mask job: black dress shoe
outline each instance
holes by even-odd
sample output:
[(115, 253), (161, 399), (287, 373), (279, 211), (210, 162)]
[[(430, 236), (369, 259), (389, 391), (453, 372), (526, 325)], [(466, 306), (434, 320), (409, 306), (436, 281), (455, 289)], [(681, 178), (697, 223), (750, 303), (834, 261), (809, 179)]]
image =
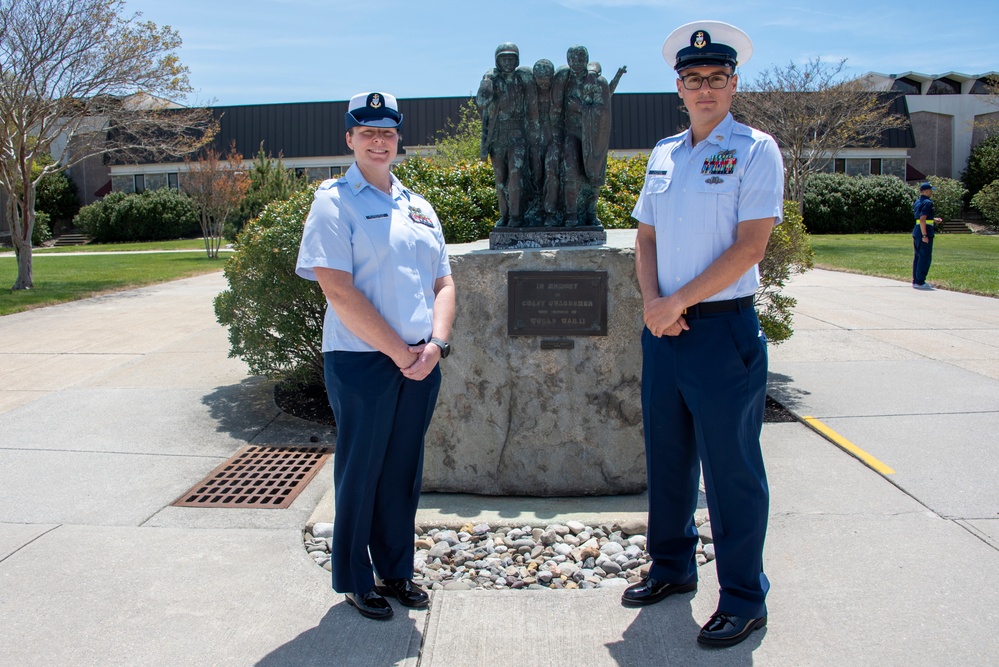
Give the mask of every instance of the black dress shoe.
[(721, 647), (733, 646), (745, 640), (754, 630), (764, 627), (767, 623), (767, 617), (751, 618), (741, 617), (717, 611), (703, 627), (697, 639), (700, 644), (708, 646)]
[(420, 587), (410, 579), (387, 579), (383, 581), (383, 585), (377, 588), (382, 595), (395, 597), (403, 606), (413, 608), (422, 608), (428, 606), (429, 602), (429, 595)]
[(393, 611), (388, 601), (373, 587), (363, 594), (349, 593), (345, 594), (347, 602), (356, 608), (362, 616), (377, 620), (385, 620), (390, 619), (393, 615)]
[(659, 581), (652, 577), (646, 577), (643, 581), (628, 587), (622, 595), (622, 603), (626, 606), (643, 606), (653, 604), (673, 594), (691, 592), (696, 591), (697, 587), (696, 581), (684, 584), (675, 584)]

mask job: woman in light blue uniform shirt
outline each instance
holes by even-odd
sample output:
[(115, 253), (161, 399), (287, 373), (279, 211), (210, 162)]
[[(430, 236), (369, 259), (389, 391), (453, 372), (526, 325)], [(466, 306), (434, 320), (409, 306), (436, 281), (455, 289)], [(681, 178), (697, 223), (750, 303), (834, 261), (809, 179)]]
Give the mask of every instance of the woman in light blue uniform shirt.
[(398, 150), (402, 120), (395, 97), (381, 93), (362, 93), (351, 98), (346, 116), (347, 143), (356, 161), (340, 179), (326, 181), (319, 186), (304, 228), (296, 271), (300, 277), (318, 281), (328, 302), (323, 329), (323, 344), (326, 388), (337, 424), (337, 444), (334, 459), (335, 513), (332, 547), (332, 585), (366, 618), (387, 619), (393, 615), (386, 595), (409, 607), (426, 607), (429, 595), (413, 582), (414, 525), (422, 478), (424, 438), (434, 410), (441, 379), (439, 361), (449, 353), (448, 339), (454, 315), (455, 293), (441, 225), (428, 201), (404, 187), (390, 171)]

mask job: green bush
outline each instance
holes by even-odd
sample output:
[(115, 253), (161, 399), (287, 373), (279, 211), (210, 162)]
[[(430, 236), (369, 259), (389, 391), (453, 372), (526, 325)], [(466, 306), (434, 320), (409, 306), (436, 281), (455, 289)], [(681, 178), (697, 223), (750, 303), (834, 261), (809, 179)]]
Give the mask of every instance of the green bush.
[(395, 167), (393, 171), (404, 185), (425, 198), (434, 208), (441, 223), (447, 243), (465, 243), (487, 238), (499, 216), (494, 173), (491, 165), (483, 162), (461, 163), (452, 165), (436, 163), (430, 159), (414, 157)]
[(895, 176), (879, 175), (853, 177), (842, 174), (821, 173), (810, 176), (806, 184), (804, 204), (804, 223), (810, 233), (820, 234), (873, 233), (887, 233), (911, 230), (913, 222), (912, 205), (916, 197), (916, 191)]
[(82, 208), (74, 220), (74, 225), (99, 242), (125, 242), (175, 239), (196, 236), (200, 230), (199, 215), (191, 199), (187, 195), (172, 189), (163, 188), (145, 191), (140, 194), (117, 192), (109, 193), (103, 200)]
[(644, 183), (648, 156), (636, 156), (629, 158), (608, 158), (605, 183), (601, 188), (597, 206), (597, 216), (603, 226), (608, 229), (620, 229), (635, 228), (638, 222), (630, 217)]
[(948, 221), (961, 217), (964, 205), (964, 198), (967, 192), (961, 181), (943, 177), (931, 176), (927, 179), (935, 189), (932, 195), (936, 217), (941, 217), (943, 221)]
[(52, 225), (60, 223), (69, 223), (80, 209), (80, 204), (77, 185), (63, 172), (48, 174), (42, 178), (36, 189), (36, 211), (47, 213)]
[(796, 303), (795, 299), (781, 293), (787, 282), (793, 275), (805, 272), (813, 267), (813, 251), (808, 240), (808, 234), (796, 202), (785, 200), (783, 208), (783, 222), (772, 231), (764, 258), (759, 264), (761, 286), (756, 295), (756, 300), (761, 326), (771, 344), (778, 344), (792, 337), (792, 311)]
[(322, 329), (326, 302), (318, 283), (301, 279), (294, 273), (305, 220), (313, 200), (314, 187), (293, 194), (289, 199), (270, 203), (258, 217), (248, 222), (237, 238), (232, 256), (226, 262), (224, 272), (230, 288), (216, 296), (214, 307), (217, 320), (229, 329), (230, 357), (239, 357), (248, 364), (250, 372), (280, 379), (292, 379), (309, 384), (323, 385)]
[(51, 240), (52, 234), (50, 224), (50, 215), (46, 212), (36, 210), (34, 226), (32, 230), (32, 246), (36, 247), (40, 246), (47, 241)]
[(999, 178), (982, 188), (972, 199), (971, 203), (975, 208), (981, 212), (987, 223), (993, 230), (999, 230)]
[(965, 169), (961, 175), (961, 179), (968, 191), (965, 201), (969, 201), (986, 186), (999, 178), (999, 134), (995, 134), (987, 138), (972, 149)]

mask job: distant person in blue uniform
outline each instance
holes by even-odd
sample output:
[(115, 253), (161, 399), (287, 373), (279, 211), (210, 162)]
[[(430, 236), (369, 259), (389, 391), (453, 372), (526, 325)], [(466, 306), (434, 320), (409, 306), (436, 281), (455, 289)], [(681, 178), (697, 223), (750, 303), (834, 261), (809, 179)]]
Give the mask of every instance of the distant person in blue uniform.
[(690, 117), (690, 130), (658, 142), (649, 160), (645, 183), (632, 215), (639, 221), (636, 243), (636, 269), (644, 303), (642, 400), (649, 490), (649, 526), (647, 548), (653, 563), (646, 579), (624, 590), (622, 603), (631, 606), (654, 604), (673, 594), (696, 591), (698, 531), (693, 521), (702, 466), (721, 593), (717, 608), (696, 638), (704, 646), (730, 646), (740, 642), (767, 623), (766, 595), (770, 585), (763, 569), (763, 550), (768, 518), (769, 494), (760, 442), (767, 383), (767, 349), (753, 303), (759, 283), (758, 263), (763, 258), (772, 229), (781, 220), (783, 207), (783, 162), (775, 141), (768, 135), (734, 121), (729, 109), (739, 81), (734, 67), (748, 60), (753, 50), (749, 37), (736, 27), (716, 21), (700, 21), (677, 28), (664, 43), (663, 56), (678, 72), (677, 89)]
[(928, 181), (920, 185), (920, 195), (913, 205), (913, 210), (916, 223), (912, 232), (914, 252), (912, 272), (912, 282), (913, 288), (923, 290), (933, 290), (933, 287), (925, 282), (931, 264), (935, 223), (943, 222), (941, 218), (935, 216), (934, 205), (932, 201), (932, 193), (935, 189)]
[(324, 181), (318, 188), (304, 228), (296, 271), (300, 277), (318, 281), (328, 302), (322, 336), (326, 388), (338, 427), (334, 462), (335, 512), (332, 546), (332, 586), (366, 617), (386, 620), (394, 614), (386, 595), (409, 607), (427, 607), (429, 595), (413, 582), (414, 525), (421, 487), (425, 435), (435, 407), (441, 380), (439, 361), (451, 351), (447, 341), (454, 317), (455, 291), (441, 225), (430, 203), (404, 186), (389, 170), (398, 151), (402, 118), (395, 97), (382, 93), (362, 93), (351, 98), (346, 116), (346, 142), (356, 161), (340, 179)]

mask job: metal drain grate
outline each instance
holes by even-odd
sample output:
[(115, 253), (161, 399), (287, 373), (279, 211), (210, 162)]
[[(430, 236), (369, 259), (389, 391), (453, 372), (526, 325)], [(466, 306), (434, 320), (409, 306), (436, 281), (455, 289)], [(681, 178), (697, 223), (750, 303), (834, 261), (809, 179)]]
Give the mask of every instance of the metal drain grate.
[(318, 472), (333, 453), (332, 447), (247, 446), (217, 468), (172, 504), (181, 507), (238, 508), (262, 508), (279, 509), (288, 507)]

